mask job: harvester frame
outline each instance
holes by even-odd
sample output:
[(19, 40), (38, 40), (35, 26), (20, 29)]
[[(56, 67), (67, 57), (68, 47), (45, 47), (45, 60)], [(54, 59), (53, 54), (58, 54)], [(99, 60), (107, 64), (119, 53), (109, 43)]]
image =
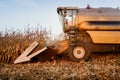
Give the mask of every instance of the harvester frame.
[(88, 60), (91, 53), (94, 52), (103, 52), (120, 51), (120, 45), (120, 10), (117, 8), (91, 8), (89, 5), (87, 8), (69, 7), (58, 7), (57, 9), (58, 15), (60, 15), (61, 20), (63, 28), (64, 33), (66, 33), (69, 37), (68, 43), (69, 45), (67, 52), (68, 50), (68, 55), (72, 61), (80, 61), (81, 59)]

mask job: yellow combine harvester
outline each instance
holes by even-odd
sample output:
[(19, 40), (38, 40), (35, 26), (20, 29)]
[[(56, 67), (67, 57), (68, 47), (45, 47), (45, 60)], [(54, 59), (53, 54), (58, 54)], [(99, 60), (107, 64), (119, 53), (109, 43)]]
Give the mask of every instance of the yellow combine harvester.
[(116, 51), (120, 51), (120, 9), (118, 8), (103, 8), (105, 7), (97, 8), (91, 8), (89, 5), (87, 8), (69, 7), (58, 7), (57, 10), (58, 14), (60, 17), (61, 22), (63, 27), (64, 33), (65, 33), (69, 36), (68, 43), (69, 44), (68, 49), (68, 55), (72, 61), (78, 61), (82, 59), (87, 60), (89, 57), (91, 52), (99, 52)]
[[(66, 51), (67, 51), (69, 58), (73, 61), (80, 61), (81, 59), (88, 60), (89, 57), (92, 52), (101, 52), (116, 51), (120, 51), (120, 9), (116, 8), (92, 8), (89, 6), (86, 8), (68, 7), (58, 7), (57, 10), (59, 16), (63, 27), (64, 33), (66, 33), (69, 38), (66, 40), (65, 40), (55, 43), (54, 49), (49, 47), (44, 47), (44, 48), (39, 50), (38, 42), (35, 41), (13, 62), (15, 63), (19, 63), (29, 61), (35, 57), (36, 56), (42, 56), (37, 58), (39, 59), (40, 58), (41, 60), (50, 59), (57, 55), (55, 54), (60, 54)], [(34, 50), (38, 48), (38, 51)], [(31, 53), (32, 52), (34, 53)]]

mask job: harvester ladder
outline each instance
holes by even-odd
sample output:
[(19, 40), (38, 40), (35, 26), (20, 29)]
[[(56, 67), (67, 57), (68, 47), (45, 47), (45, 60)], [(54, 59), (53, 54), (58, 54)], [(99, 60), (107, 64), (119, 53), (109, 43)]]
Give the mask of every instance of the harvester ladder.
[(70, 46), (75, 46), (77, 43), (77, 29), (75, 27), (71, 27), (69, 33)]

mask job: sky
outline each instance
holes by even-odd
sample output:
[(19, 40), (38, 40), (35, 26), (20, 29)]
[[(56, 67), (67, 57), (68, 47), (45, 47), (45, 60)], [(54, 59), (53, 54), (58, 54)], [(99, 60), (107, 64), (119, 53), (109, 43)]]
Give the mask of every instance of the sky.
[(4, 31), (6, 28), (9, 29), (15, 29), (24, 30), (25, 26), (30, 25), (30, 27), (34, 27), (38, 25), (43, 26), (41, 27), (46, 27), (47, 29), (51, 29), (53, 34), (58, 34), (62, 33), (62, 27), (59, 20), (59, 16), (58, 16), (56, 11), (57, 7), (62, 6), (76, 6), (80, 8), (85, 8), (88, 4), (92, 7), (111, 7), (115, 8), (120, 7), (120, 0), (0, 0), (0, 31)]

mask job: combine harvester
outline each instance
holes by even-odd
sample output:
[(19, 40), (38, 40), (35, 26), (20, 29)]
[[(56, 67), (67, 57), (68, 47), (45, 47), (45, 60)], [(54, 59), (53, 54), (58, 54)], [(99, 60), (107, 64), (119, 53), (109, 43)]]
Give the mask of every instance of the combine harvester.
[[(69, 58), (73, 61), (80, 61), (81, 59), (88, 60), (89, 57), (92, 52), (101, 52), (120, 51), (120, 9), (118, 8), (107, 8), (103, 7), (99, 8), (91, 8), (89, 5), (85, 8), (71, 7), (58, 7), (57, 10), (59, 16), (62, 24), (64, 33), (67, 34), (68, 38), (68, 40), (61, 41), (58, 46), (54, 49), (56, 49), (56, 53), (60, 53), (59, 54), (65, 51), (67, 51), (68, 54), (67, 54)], [(38, 55), (41, 52), (45, 50), (47, 50), (46, 46), (45, 48), (36, 53), (35, 54), (34, 56)], [(30, 58), (25, 58), (25, 62), (26, 61), (30, 60), (33, 56), (27, 56)], [(15, 63), (18, 63), (19, 61), (15, 61)], [(22, 58), (18, 59), (20, 60)], [(24, 52), (23, 54), (25, 54)]]

